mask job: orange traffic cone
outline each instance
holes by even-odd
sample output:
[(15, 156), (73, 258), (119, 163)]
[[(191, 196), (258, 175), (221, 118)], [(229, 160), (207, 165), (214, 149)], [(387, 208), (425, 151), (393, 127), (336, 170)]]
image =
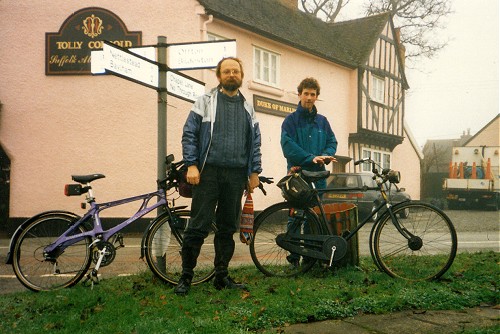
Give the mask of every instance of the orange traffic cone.
[(491, 162), (490, 158), (488, 158), (487, 163), (486, 170), (485, 179), (492, 179), (491, 170)]

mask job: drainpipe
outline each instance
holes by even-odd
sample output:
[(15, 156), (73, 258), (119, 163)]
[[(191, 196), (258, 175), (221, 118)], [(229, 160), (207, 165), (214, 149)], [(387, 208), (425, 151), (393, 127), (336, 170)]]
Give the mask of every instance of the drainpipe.
[[(208, 40), (207, 33), (207, 25), (213, 22), (213, 15), (209, 15), (207, 20), (203, 21), (202, 25), (201, 34), (201, 39), (202, 41), (206, 41)], [(204, 82), (205, 82), (205, 76), (206, 70), (202, 70), (202, 74), (201, 81)]]

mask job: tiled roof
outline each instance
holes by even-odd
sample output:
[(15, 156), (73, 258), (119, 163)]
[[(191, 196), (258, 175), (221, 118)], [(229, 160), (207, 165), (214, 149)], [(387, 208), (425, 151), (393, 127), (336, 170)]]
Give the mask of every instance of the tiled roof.
[(278, 0), (197, 0), (205, 9), (207, 14), (211, 14), (217, 19), (230, 23), (268, 38), (351, 68), (357, 67), (365, 63), (389, 17), (388, 13), (381, 14), (355, 20), (331, 24), (325, 22), (311, 15), (284, 5)]

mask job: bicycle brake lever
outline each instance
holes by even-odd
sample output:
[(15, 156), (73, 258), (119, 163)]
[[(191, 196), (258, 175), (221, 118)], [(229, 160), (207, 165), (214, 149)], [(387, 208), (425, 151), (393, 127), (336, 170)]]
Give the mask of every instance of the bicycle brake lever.
[(260, 183), (259, 184), (258, 188), (262, 191), (264, 195), (267, 195), (267, 193), (264, 188), (262, 182)]
[(262, 182), (269, 184), (270, 184), (274, 183), (273, 178), (274, 177), (269, 177), (259, 176), (259, 180)]

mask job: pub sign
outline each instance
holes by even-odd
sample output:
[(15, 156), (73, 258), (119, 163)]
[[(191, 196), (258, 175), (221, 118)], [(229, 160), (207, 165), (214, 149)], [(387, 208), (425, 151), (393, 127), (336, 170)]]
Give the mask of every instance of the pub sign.
[(104, 39), (125, 48), (136, 47), (142, 45), (142, 32), (138, 31), (129, 32), (121, 19), (116, 15), (110, 11), (102, 8), (94, 7), (82, 9), (72, 14), (66, 19), (57, 33), (49, 32), (46, 33), (46, 75), (91, 75), (91, 51), (102, 50)]

